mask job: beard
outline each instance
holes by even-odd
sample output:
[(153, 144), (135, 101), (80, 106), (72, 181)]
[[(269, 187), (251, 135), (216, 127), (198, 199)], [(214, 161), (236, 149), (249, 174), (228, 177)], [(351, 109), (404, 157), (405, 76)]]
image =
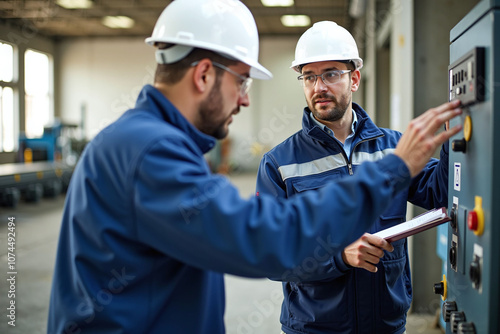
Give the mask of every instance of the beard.
[(228, 134), (228, 128), (226, 124), (229, 118), (235, 112), (233, 112), (227, 117), (221, 114), (221, 112), (224, 108), (222, 96), (220, 89), (220, 78), (218, 77), (207, 98), (201, 103), (199, 113), (199, 121), (197, 127), (200, 131), (217, 139), (224, 139)]
[[(338, 121), (343, 118), (348, 108), (351, 104), (352, 100), (352, 96), (348, 93), (341, 95), (338, 99), (333, 95), (327, 93), (323, 93), (318, 95), (314, 96), (309, 104), (309, 108), (317, 120), (332, 122)], [(335, 105), (331, 108), (329, 110), (327, 106), (315, 108), (315, 101), (325, 99), (326, 99), (331, 101)]]

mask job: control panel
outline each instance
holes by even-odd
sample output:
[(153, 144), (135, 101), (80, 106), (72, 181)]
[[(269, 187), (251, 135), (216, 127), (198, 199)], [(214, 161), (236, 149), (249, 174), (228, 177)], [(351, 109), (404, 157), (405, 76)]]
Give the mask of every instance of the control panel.
[(450, 127), (462, 123), (463, 131), (450, 139), (449, 172), (449, 214), (452, 219), (448, 226), (447, 255), (446, 272), (441, 281), (434, 285), (434, 291), (442, 296), (443, 302), (441, 312), (446, 328), (446, 333), (500, 333), (500, 218), (494, 214), (495, 204), (500, 204), (500, 87), (500, 71), (495, 69), (494, 56), (500, 54), (500, 1), (483, 0), (453, 28), (450, 34), (450, 65), (448, 69), (449, 85), (449, 100), (461, 100), (463, 115), (451, 121)]
[(461, 57), (450, 66), (449, 71), (449, 101), (459, 99), (465, 107), (466, 106), (484, 100), (484, 47), (476, 47)]

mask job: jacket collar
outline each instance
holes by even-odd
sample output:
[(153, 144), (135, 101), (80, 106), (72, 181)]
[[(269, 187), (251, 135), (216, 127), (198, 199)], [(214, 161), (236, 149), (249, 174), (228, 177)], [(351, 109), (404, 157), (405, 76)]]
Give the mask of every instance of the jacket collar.
[[(353, 102), (352, 107), (358, 119), (358, 122), (355, 137), (353, 144), (354, 146), (357, 142), (383, 136), (383, 132), (378, 128), (361, 106)], [(303, 113), (303, 130), (305, 134), (313, 139), (323, 142), (329, 142), (333, 139), (327, 134), (311, 119), (310, 115), (311, 111), (308, 107), (305, 107)]]
[(193, 140), (203, 153), (205, 153), (212, 149), (215, 145), (216, 139), (201, 132), (191, 124), (167, 98), (157, 89), (150, 85), (144, 86), (137, 99), (136, 104), (136, 109), (148, 110), (157, 117), (161, 118), (183, 132)]

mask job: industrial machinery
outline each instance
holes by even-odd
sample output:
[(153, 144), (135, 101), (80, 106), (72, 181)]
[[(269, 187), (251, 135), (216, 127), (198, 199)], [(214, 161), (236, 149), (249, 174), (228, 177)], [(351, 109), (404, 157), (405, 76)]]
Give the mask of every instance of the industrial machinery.
[(83, 148), (84, 144), (74, 139), (71, 133), (78, 127), (74, 125), (62, 124), (58, 121), (51, 126), (44, 128), (43, 136), (38, 138), (28, 138), (21, 135), (19, 141), (19, 155), (17, 163), (0, 164), (0, 206), (16, 207), (21, 198), (28, 202), (38, 202), (43, 197), (56, 197), (68, 187), (71, 176), (79, 154)]
[(0, 206), (16, 207), (21, 197), (28, 202), (37, 202), (43, 197), (56, 197), (67, 188), (73, 171), (73, 167), (58, 161), (39, 161), (30, 163), (13, 163), (0, 165)]
[(435, 292), (443, 295), (442, 316), (446, 326), (446, 333), (500, 333), (500, 276), (500, 216), (493, 214), (500, 203), (500, 67), (497, 60), (500, 54), (500, 0), (482, 0), (450, 31), (449, 100), (459, 99), (464, 107), (462, 116), (452, 121), (451, 126), (459, 123), (463, 124), (463, 131), (451, 139), (449, 174), (449, 214), (452, 220), (447, 227), (447, 262), (442, 281), (434, 285)]

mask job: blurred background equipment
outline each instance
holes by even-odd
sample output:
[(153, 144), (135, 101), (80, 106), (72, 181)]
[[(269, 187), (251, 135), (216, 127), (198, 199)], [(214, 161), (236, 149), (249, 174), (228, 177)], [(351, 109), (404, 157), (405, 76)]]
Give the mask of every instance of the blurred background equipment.
[(66, 191), (75, 165), (85, 143), (76, 137), (78, 125), (64, 124), (56, 119), (51, 126), (45, 126), (42, 137), (30, 138), (21, 133), (19, 140), (18, 162), (14, 163), (0, 164), (0, 206), (16, 207), (20, 199), (30, 202), (37, 202), (43, 197), (55, 197)]

